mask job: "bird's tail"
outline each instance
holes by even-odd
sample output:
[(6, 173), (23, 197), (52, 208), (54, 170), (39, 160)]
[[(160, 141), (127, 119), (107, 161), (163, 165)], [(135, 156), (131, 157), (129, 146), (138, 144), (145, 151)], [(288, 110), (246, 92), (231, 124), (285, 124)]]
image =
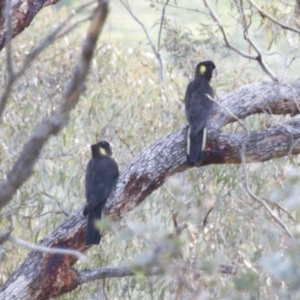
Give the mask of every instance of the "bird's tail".
[(205, 150), (206, 142), (206, 128), (202, 129), (197, 135), (191, 137), (190, 130), (189, 128), (187, 139), (187, 161), (189, 165), (199, 165), (202, 163), (203, 159), (203, 151)]
[(101, 235), (98, 229), (96, 228), (95, 227), (94, 223), (96, 220), (101, 218), (102, 212), (102, 207), (99, 205), (93, 209), (88, 215), (87, 225), (86, 232), (86, 245), (98, 245), (101, 239)]

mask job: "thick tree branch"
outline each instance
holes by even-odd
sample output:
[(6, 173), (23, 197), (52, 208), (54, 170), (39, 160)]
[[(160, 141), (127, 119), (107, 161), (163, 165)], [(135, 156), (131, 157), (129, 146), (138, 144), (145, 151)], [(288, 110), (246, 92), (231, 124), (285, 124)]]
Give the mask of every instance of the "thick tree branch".
[(212, 125), (215, 129), (219, 129), (229, 123), (236, 122), (236, 119), (226, 111), (228, 110), (238, 117), (239, 119), (243, 119), (251, 115), (263, 113), (271, 115), (283, 115), (288, 114), (294, 116), (300, 113), (300, 80), (291, 83), (285, 83), (287, 84), (272, 82), (261, 82), (242, 86), (218, 100), (217, 100), (222, 106), (227, 108), (227, 110), (215, 107), (212, 118)]
[[(24, 29), (30, 25), (32, 21), (43, 6), (53, 5), (61, 0), (47, 0), (49, 1), (41, 0), (16, 0), (11, 2), (12, 4), (10, 17), (12, 26), (12, 39), (24, 30)], [(6, 0), (0, 0), (0, 52), (4, 48), (7, 42), (7, 26), (5, 26), (5, 18), (3, 12), (5, 6)]]
[(50, 117), (45, 119), (42, 123), (38, 125), (29, 139), (25, 144), (18, 159), (4, 181), (0, 185), (0, 209), (4, 207), (10, 200), (19, 187), (31, 176), (35, 163), (39, 156), (40, 152), (45, 144), (53, 134), (57, 134), (65, 124), (72, 109), (76, 105), (79, 100), (80, 95), (82, 91), (82, 84), (84, 83), (91, 61), (98, 37), (102, 29), (108, 13), (108, 9), (106, 1), (102, 1), (94, 13), (92, 21), (83, 46), (82, 53), (72, 77), (68, 85), (64, 96), (58, 108), (54, 111)]
[[(129, 266), (121, 266), (119, 267), (106, 267), (93, 269), (89, 269), (81, 271), (77, 273), (77, 283), (78, 285), (96, 280), (108, 278), (115, 278), (133, 276), (136, 274)], [(160, 268), (152, 266), (141, 269), (144, 275), (149, 276), (159, 275), (164, 274), (164, 270)], [(233, 274), (235, 269), (231, 266), (222, 264), (219, 268), (220, 273), (225, 274)], [(201, 270), (205, 270), (205, 267), (202, 267)]]
[[(277, 125), (268, 129), (246, 133), (220, 133), (220, 128), (227, 124), (236, 120), (232, 115), (242, 119), (250, 115), (259, 113), (278, 114), (294, 114), (299, 112), (298, 105), (300, 101), (300, 81), (289, 84), (283, 84), (262, 82), (241, 87), (219, 99), (221, 105), (215, 107), (211, 120), (204, 164), (241, 164), (241, 151), (246, 139), (245, 152), (246, 162), (257, 162), (300, 153), (300, 120), (296, 120)], [(187, 128), (183, 128), (152, 144), (135, 157), (122, 171), (116, 188), (108, 200), (106, 207), (106, 213), (114, 220), (118, 220), (122, 215), (138, 206), (149, 195), (158, 188), (171, 176), (176, 173), (181, 172), (189, 168), (186, 163), (186, 142)], [(31, 252), (20, 267), (16, 270), (2, 287), (0, 291), (0, 299), (9, 299), (13, 296), (23, 299), (47, 299), (51, 296), (56, 296), (73, 289), (78, 285), (78, 275), (72, 266), (76, 262), (76, 258), (69, 256), (55, 255), (37, 252)], [(42, 246), (75, 249), (81, 251), (85, 250), (85, 229), (86, 221), (82, 214), (82, 206), (39, 243)]]
[[(96, 280), (107, 278), (114, 278), (123, 277), (134, 276), (135, 272), (130, 267), (126, 266), (123, 266), (119, 267), (106, 267), (94, 269), (90, 269), (82, 271), (78, 273), (77, 282), (78, 285)], [(152, 268), (144, 271), (144, 274), (148, 276), (158, 275), (163, 274), (163, 270), (161, 269), (156, 268)]]
[[(150, 194), (165, 182), (167, 178), (176, 173), (181, 172), (187, 169), (186, 160), (186, 140), (187, 128), (184, 128), (153, 144), (140, 153), (123, 171), (115, 192), (109, 200), (107, 207), (109, 215), (114, 219), (118, 219), (123, 214), (131, 210), (138, 205)], [(249, 140), (246, 147), (246, 162), (254, 162), (265, 161), (290, 154), (300, 154), (300, 121), (276, 126), (275, 127), (257, 132), (250, 132)], [(206, 151), (206, 156), (203, 165), (216, 164), (236, 164), (241, 163), (240, 151), (244, 142), (247, 137), (247, 133), (235, 133), (237, 134), (224, 133), (214, 130), (209, 130)]]
[[(60, 33), (64, 28), (74, 16), (73, 12), (67, 19), (56, 27), (49, 35), (44, 38), (40, 44), (36, 47), (27, 55), (23, 64), (19, 70), (15, 72), (12, 71), (12, 68), (10, 43), (7, 44), (6, 49), (7, 55), (8, 75), (7, 82), (5, 88), (0, 97), (0, 122), (4, 110), (7, 103), (8, 98), (11, 92), (13, 85), (18, 78), (22, 76), (30, 65), (33, 60), (43, 51), (57, 39), (62, 37), (67, 33), (75, 28), (75, 26), (79, 24), (79, 22), (68, 28), (64, 32)], [(76, 11), (75, 9), (75, 14), (91, 4), (92, 2), (80, 6)]]

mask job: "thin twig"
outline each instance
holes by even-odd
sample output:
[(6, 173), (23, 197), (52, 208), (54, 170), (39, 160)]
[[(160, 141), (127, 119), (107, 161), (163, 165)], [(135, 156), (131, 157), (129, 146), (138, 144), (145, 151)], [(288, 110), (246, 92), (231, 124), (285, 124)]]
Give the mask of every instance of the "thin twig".
[[(243, 57), (249, 59), (258, 61), (258, 62), (262, 68), (270, 78), (274, 81), (278, 81), (278, 80), (265, 64), (262, 59), (261, 55), (256, 56), (250, 55), (243, 51), (235, 47), (229, 40), (222, 24), (219, 18), (216, 13), (215, 13), (207, 0), (203, 0), (204, 3), (206, 7), (207, 7), (212, 18), (216, 23), (220, 30), (223, 36), (225, 43), (226, 47), (234, 51)], [(252, 42), (251, 38), (250, 41)]]
[(3, 94), (6, 97), (1, 97), (0, 100), (0, 122), (1, 120), (1, 116), (5, 106), (7, 102), (7, 99), (11, 91), (14, 80), (13, 66), (12, 61), (12, 57), (11, 52), (12, 54), (11, 44), (12, 34), (11, 5), (11, 0), (6, 1), (6, 2), (4, 10), (5, 24), (6, 31), (5, 38), (7, 40), (6, 51), (6, 61), (8, 77), (7, 79), (6, 88)]
[(59, 202), (61, 201), (56, 200), (57, 203), (61, 211), (59, 212), (62, 213), (67, 217), (69, 216), (69, 213), (67, 212), (66, 211), (63, 207), (61, 203)]
[(205, 216), (202, 224), (204, 225), (202, 226), (206, 226), (208, 222), (208, 218), (209, 216), (216, 206), (215, 202), (208, 210)]
[(283, 77), (283, 79), (285, 78), (287, 71), (294, 61), (295, 61), (300, 57), (300, 53), (298, 53), (294, 55), (289, 61), (289, 62), (286, 63), (286, 67), (284, 73), (282, 77)]
[(55, 248), (51, 248), (43, 246), (30, 243), (22, 239), (14, 237), (10, 235), (8, 238), (9, 241), (20, 246), (25, 247), (32, 250), (42, 252), (56, 254), (70, 255), (74, 256), (83, 262), (88, 262), (89, 260), (87, 256), (76, 250), (68, 249)]
[[(197, 9), (194, 9), (186, 7), (176, 5), (170, 4), (168, 4), (168, 6), (174, 8), (182, 10), (190, 11), (202, 14), (208, 16), (209, 14), (205, 12), (201, 11)], [(159, 2), (158, 2), (155, 4), (166, 5), (164, 4), (163, 4)]]
[(247, 22), (244, 10), (242, 6), (237, 5), (238, 10), (243, 21), (242, 24), (244, 31), (244, 38), (252, 47), (256, 52), (257, 54), (256, 59), (265, 73), (269, 75), (269, 76), (273, 81), (278, 82), (278, 80), (277, 78), (270, 69), (264, 61), (263, 58), (262, 54), (259, 48), (256, 44), (250, 37), (248, 29), (250, 28), (251, 22), (251, 18), (253, 13), (251, 9), (251, 14), (249, 24), (247, 24)]
[(226, 46), (231, 49), (238, 53), (240, 55), (246, 58), (250, 59), (255, 60), (255, 57), (244, 52), (233, 46), (229, 40), (222, 24), (219, 18), (216, 14), (212, 9), (207, 0), (203, 0), (204, 3), (206, 7), (207, 7), (212, 18), (217, 24), (223, 36), (225, 43)]
[(133, 12), (128, 4), (127, 6), (123, 0), (120, 0), (121, 3), (124, 7), (138, 24), (141, 26), (144, 32), (151, 47), (152, 51), (157, 59), (159, 64), (159, 78), (161, 83), (164, 83), (163, 70), (163, 64), (162, 59), (160, 54), (156, 49), (147, 30), (145, 26), (137, 17)]
[(162, 30), (163, 25), (165, 16), (166, 5), (167, 6), (170, 0), (167, 0), (165, 4), (164, 5), (162, 12), (161, 20), (160, 25), (158, 38), (157, 51), (160, 52), (160, 45)]
[(300, 30), (282, 23), (274, 18), (266, 12), (259, 7), (254, 1), (250, 0), (247, 1), (254, 7), (254, 8), (260, 12), (260, 14), (266, 17), (272, 21), (274, 23), (279, 26), (283, 29), (295, 32), (299, 34), (300, 34)]
[(269, 200), (265, 198), (262, 198), (263, 201), (267, 201), (268, 202), (272, 205), (273, 205), (278, 209), (285, 213), (290, 220), (294, 222), (296, 222), (295, 218), (293, 218), (293, 217), (289, 211), (288, 211), (282, 206), (278, 203), (274, 202), (272, 202)]
[[(78, 284), (81, 284), (101, 279), (110, 278), (116, 278), (132, 276), (136, 274), (133, 270), (133, 268), (128, 266), (123, 266), (119, 267), (106, 267), (81, 271), (78, 274)], [(162, 275), (166, 272), (162, 268), (150, 266), (146, 268), (146, 267), (141, 270), (145, 276), (153, 276)], [(234, 274), (234, 268), (228, 265), (220, 264), (219, 267), (219, 272), (225, 274)], [(200, 267), (201, 270), (205, 270), (208, 268), (204, 267)]]
[[(79, 272), (78, 277), (78, 284), (80, 284), (88, 282), (106, 278), (118, 278), (123, 277), (134, 276), (135, 274), (131, 267), (127, 266), (123, 266), (119, 267), (106, 267), (94, 269), (86, 270)], [(151, 276), (160, 275), (164, 273), (164, 270), (156, 268), (154, 270), (153, 268), (150, 270), (145, 270), (144, 273), (147, 276)]]
[(10, 77), (8, 79), (5, 89), (0, 98), (0, 121), (1, 123), (1, 118), (6, 105), (14, 83), (18, 78), (22, 76), (30, 65), (33, 60), (44, 50), (56, 40), (59, 33), (69, 22), (77, 13), (94, 3), (94, 1), (85, 4), (76, 9), (73, 13), (68, 16), (67, 19), (58, 26), (35, 48), (27, 55), (25, 61), (19, 71), (14, 74)]
[(249, 182), (248, 175), (246, 167), (245, 158), (245, 151), (247, 139), (246, 139), (242, 146), (241, 153), (241, 158), (242, 166), (244, 177), (244, 189), (249, 196), (254, 200), (263, 205), (263, 206), (266, 210), (271, 218), (282, 228), (291, 239), (293, 239), (293, 235), (292, 234), (284, 222), (278, 217), (274, 214), (272, 210), (266, 202), (255, 195), (253, 193), (249, 187)]
[(43, 5), (43, 7), (49, 6), (55, 4), (61, 0), (46, 0)]
[(251, 196), (251, 198), (263, 205), (266, 210), (271, 217), (280, 227), (284, 229), (284, 230), (290, 238), (293, 238), (293, 236), (287, 227), (281, 219), (274, 214), (272, 210), (266, 202), (255, 195), (251, 190), (249, 186), (248, 174), (247, 172), (245, 160), (245, 152), (246, 146), (250, 137), (250, 133), (248, 129), (239, 119), (239, 118), (226, 107), (223, 105), (219, 103), (214, 99), (210, 99), (215, 102), (218, 105), (223, 108), (244, 128), (246, 132), (246, 136), (241, 149), (241, 159), (244, 177), (244, 188), (247, 193)]
[(107, 1), (99, 1), (99, 5), (94, 11), (91, 23), (84, 41), (81, 54), (63, 97), (59, 105), (48, 118), (44, 119), (36, 128), (24, 146), (16, 162), (7, 175), (7, 179), (0, 183), (0, 209), (4, 207), (10, 200), (19, 187), (32, 175), (34, 166), (42, 149), (50, 137), (50, 136), (59, 132), (63, 127), (65, 125), (71, 111), (75, 106), (78, 103), (82, 88), (87, 75), (96, 45), (98, 37), (104, 25), (108, 12), (108, 6)]
[(236, 115), (232, 112), (227, 107), (220, 103), (216, 101), (217, 100), (213, 98), (208, 95), (207, 95), (210, 99), (212, 101), (219, 106), (227, 111), (229, 115), (231, 115), (233, 119), (235, 119), (239, 124), (247, 133), (249, 136), (249, 131), (248, 129)]
[(5, 4), (4, 12), (5, 22), (5, 30), (6, 28), (5, 38), (7, 42), (6, 43), (6, 60), (8, 77), (8, 81), (10, 81), (12, 77), (13, 79), (14, 73), (13, 75), (12, 55), (11, 41), (12, 39), (12, 27), (11, 8), (11, 0), (7, 0)]
[(61, 33), (57, 35), (56, 39), (59, 39), (67, 35), (75, 29), (81, 24), (83, 23), (91, 20), (91, 16), (89, 16), (85, 18), (79, 21), (78, 21), (71, 26), (67, 28)]
[(1, 245), (8, 240), (12, 231), (12, 229), (7, 229), (3, 231), (0, 233), (0, 245)]

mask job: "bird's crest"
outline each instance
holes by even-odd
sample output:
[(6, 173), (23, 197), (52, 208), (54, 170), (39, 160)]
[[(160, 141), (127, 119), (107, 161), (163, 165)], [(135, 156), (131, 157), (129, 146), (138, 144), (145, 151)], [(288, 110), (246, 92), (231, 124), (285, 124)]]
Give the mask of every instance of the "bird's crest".
[(206, 71), (206, 66), (205, 65), (201, 65), (199, 69), (199, 73), (202, 75), (204, 75), (204, 74)]

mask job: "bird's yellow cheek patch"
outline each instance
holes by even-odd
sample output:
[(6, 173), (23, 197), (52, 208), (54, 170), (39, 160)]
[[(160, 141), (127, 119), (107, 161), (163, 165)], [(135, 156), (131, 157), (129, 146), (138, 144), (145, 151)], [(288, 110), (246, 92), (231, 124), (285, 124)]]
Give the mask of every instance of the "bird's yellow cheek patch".
[(203, 65), (201, 65), (199, 69), (199, 72), (202, 76), (206, 71), (206, 67)]
[(107, 153), (105, 149), (101, 147), (100, 146), (99, 150), (102, 155), (107, 155)]

